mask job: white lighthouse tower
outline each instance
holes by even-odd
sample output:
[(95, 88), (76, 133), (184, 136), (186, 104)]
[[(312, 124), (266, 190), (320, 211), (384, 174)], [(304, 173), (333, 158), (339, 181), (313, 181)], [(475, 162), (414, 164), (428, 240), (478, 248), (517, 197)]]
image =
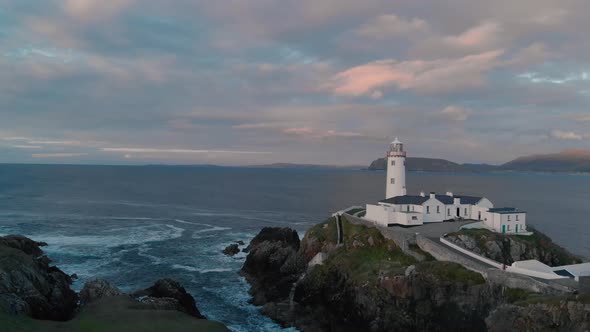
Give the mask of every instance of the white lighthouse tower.
[(393, 197), (406, 195), (405, 165), (406, 153), (404, 150), (403, 145), (397, 138), (390, 144), (390, 149), (387, 153), (387, 174), (386, 195), (386, 199)]

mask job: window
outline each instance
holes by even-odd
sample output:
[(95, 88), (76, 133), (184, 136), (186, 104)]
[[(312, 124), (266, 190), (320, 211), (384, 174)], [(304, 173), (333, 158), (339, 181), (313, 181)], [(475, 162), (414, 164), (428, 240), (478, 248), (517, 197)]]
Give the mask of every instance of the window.
[(430, 214), (430, 206), (425, 207), (427, 208), (427, 214)]
[(391, 178), (390, 181), (391, 184), (395, 184), (395, 178)]
[(511, 217), (509, 214), (507, 217), (508, 222), (509, 221), (511, 221)]
[(450, 210), (450, 208), (448, 208), (447, 211), (447, 216), (450, 216), (451, 215)]
[(519, 215), (514, 216), (516, 217), (516, 221), (519, 221)]
[(410, 207), (408, 204), (407, 207), (406, 212), (410, 212)]
[(441, 213), (440, 212), (440, 206), (437, 206), (437, 214)]
[(467, 216), (467, 208), (465, 208), (464, 211), (464, 216)]
[(391, 162), (391, 166), (395, 166), (395, 160), (392, 160)]
[(417, 216), (412, 216), (412, 220), (417, 220)]

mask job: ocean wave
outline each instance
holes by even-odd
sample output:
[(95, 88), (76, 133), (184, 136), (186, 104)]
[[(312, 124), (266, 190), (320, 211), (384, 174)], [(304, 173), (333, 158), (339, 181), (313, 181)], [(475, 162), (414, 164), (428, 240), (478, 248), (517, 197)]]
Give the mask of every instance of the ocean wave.
[(177, 269), (179, 269), (191, 272), (197, 272), (202, 274), (209, 273), (215, 273), (230, 272), (233, 270), (230, 268), (220, 268), (204, 269), (200, 269), (190, 266), (182, 265), (178, 264), (174, 264), (173, 263), (172, 268)]
[[(211, 227), (205, 229), (193, 231), (193, 235), (195, 234), (220, 231), (229, 230), (233, 229), (231, 227), (215, 226), (210, 224), (193, 222), (183, 220), (179, 219), (175, 219), (175, 221), (179, 223), (195, 225), (200, 226)], [(194, 235), (193, 238), (195, 238)]]
[(167, 224), (154, 224), (150, 225), (131, 227), (124, 229), (119, 229), (116, 231), (117, 235), (112, 235), (113, 230), (106, 230), (104, 235), (80, 235), (76, 236), (72, 235), (52, 234), (37, 234), (28, 236), (37, 241), (42, 241), (48, 243), (47, 250), (54, 251), (64, 248), (70, 250), (82, 247), (90, 247), (111, 248), (123, 245), (133, 245), (151, 242), (165, 241), (181, 237), (185, 229)]

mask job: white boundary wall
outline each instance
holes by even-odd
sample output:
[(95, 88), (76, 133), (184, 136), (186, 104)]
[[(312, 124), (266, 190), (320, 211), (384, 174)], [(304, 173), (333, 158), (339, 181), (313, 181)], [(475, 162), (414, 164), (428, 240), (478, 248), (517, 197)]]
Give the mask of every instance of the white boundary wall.
[[(562, 276), (552, 273), (547, 273), (531, 270), (509, 266), (505, 266), (505, 271), (545, 279), (566, 279), (567, 277)], [(502, 270), (504, 265), (490, 259), (483, 257), (463, 248), (456, 245), (441, 237), (440, 242), (446, 245), (467, 255), (485, 263), (496, 267)]]

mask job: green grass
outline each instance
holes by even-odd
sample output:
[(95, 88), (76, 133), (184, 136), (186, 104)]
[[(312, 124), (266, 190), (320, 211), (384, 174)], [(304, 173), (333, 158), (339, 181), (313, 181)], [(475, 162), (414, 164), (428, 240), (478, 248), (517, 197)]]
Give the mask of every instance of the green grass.
[(137, 303), (125, 296), (102, 299), (85, 307), (76, 318), (67, 322), (59, 322), (35, 320), (24, 316), (11, 316), (0, 313), (0, 330), (15, 332), (35, 332), (39, 331), (48, 332), (158, 332), (162, 331), (169, 332), (187, 332), (191, 331), (208, 332), (224, 332), (229, 330), (220, 323), (196, 318), (174, 310), (154, 310), (145, 305)]
[[(342, 217), (343, 245), (333, 252), (324, 264), (328, 267), (336, 268), (341, 272), (349, 276), (350, 280), (356, 283), (375, 282), (380, 273), (393, 274), (403, 274), (406, 267), (417, 262), (414, 258), (404, 254), (394, 242), (385, 238), (377, 228), (350, 223), (345, 217)], [(314, 226), (308, 230), (305, 237), (309, 239), (315, 238), (321, 242), (336, 243), (337, 232), (335, 218), (330, 218), (325, 222)]]
[(430, 274), (436, 277), (440, 280), (452, 282), (462, 282), (471, 285), (484, 284), (485, 280), (481, 274), (468, 270), (459, 264), (451, 262), (433, 261), (435, 262), (422, 262), (416, 266), (416, 271), (421, 273)]
[(422, 250), (417, 244), (411, 243), (409, 246), (410, 250), (411, 250), (425, 257), (424, 261), (436, 261), (436, 259), (429, 253)]
[(509, 303), (515, 303), (513, 302), (523, 301), (529, 298), (532, 294), (532, 293), (526, 290), (518, 288), (508, 288), (504, 290), (504, 295)]

